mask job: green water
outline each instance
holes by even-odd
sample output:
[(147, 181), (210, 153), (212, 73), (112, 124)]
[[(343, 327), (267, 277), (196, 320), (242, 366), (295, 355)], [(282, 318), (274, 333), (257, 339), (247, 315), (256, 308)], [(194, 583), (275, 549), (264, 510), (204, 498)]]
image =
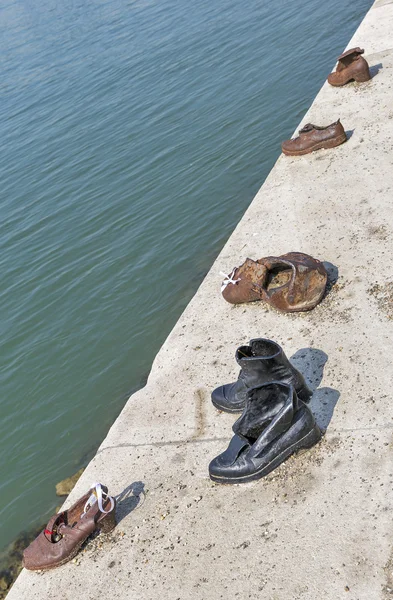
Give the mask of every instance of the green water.
[(0, 9), (0, 52), (1, 76), (0, 133), (1, 144), (0, 255), (2, 282), (0, 290), (1, 398), (0, 449), (0, 549), (4, 549), (21, 531), (45, 519), (56, 507), (55, 484), (87, 463), (131, 393), (143, 384), (154, 356), (278, 157), (281, 140), (290, 136), (371, 3), (370, 0), (318, 2), (314, 0), (293, 1), (179, 0), (95, 0), (33, 3), (28, 0), (5, 0)]

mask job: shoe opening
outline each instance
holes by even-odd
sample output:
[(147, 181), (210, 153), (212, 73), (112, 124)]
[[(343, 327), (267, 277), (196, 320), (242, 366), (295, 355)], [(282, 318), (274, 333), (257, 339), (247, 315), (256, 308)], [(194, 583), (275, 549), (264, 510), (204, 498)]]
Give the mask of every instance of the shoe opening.
[(290, 282), (292, 275), (292, 268), (287, 265), (280, 266), (276, 266), (269, 270), (266, 286), (267, 291), (286, 286)]
[(279, 345), (275, 342), (271, 340), (265, 339), (256, 339), (250, 341), (249, 352), (248, 356), (259, 357), (263, 357), (268, 358), (276, 356), (280, 353), (281, 349)]

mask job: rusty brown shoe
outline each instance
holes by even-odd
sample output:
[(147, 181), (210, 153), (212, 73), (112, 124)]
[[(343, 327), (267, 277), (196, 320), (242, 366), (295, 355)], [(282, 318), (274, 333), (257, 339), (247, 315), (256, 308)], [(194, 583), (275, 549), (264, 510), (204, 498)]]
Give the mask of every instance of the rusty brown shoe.
[(319, 149), (333, 148), (345, 142), (347, 138), (343, 127), (339, 119), (327, 127), (321, 127), (307, 123), (299, 132), (299, 137), (282, 142), (282, 151), (285, 155), (292, 156), (298, 156), (307, 154)]
[(236, 304), (261, 300), (261, 287), (264, 283), (267, 276), (267, 268), (262, 264), (247, 257), (245, 262), (239, 267), (235, 267), (229, 275), (226, 275), (221, 287), (221, 291), (223, 296), (226, 301), (232, 304)]
[(338, 57), (338, 63), (335, 71), (328, 76), (328, 82), (333, 86), (342, 86), (351, 81), (362, 82), (370, 81), (371, 77), (368, 63), (361, 55), (365, 52), (362, 48), (357, 47), (346, 51)]
[(262, 300), (279, 310), (285, 312), (297, 312), (311, 310), (320, 302), (325, 292), (327, 281), (327, 273), (323, 264), (318, 260), (306, 254), (298, 252), (291, 252), (278, 257), (271, 256), (254, 261), (248, 258), (240, 267), (233, 269), (232, 273), (226, 277), (222, 285), (222, 296), (229, 302), (233, 304)]
[(116, 523), (115, 517), (116, 499), (108, 495), (108, 489), (100, 483), (95, 483), (91, 489), (70, 508), (55, 515), (49, 521), (47, 526), (24, 551), (23, 558), (23, 566), (29, 570), (43, 570), (54, 568), (63, 564), (75, 557), (86, 538), (97, 529), (107, 533), (115, 527)]
[(312, 310), (321, 300), (325, 292), (327, 281), (327, 272), (322, 262), (306, 254), (298, 252), (291, 252), (277, 257), (268, 257), (258, 260), (267, 268), (268, 276), (263, 287), (262, 296), (263, 300), (278, 310), (285, 312), (298, 312)]

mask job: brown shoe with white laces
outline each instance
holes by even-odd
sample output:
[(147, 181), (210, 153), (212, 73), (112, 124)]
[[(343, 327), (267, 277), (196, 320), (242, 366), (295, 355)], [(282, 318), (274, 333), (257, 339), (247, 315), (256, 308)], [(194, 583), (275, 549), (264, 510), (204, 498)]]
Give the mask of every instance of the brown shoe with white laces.
[(261, 299), (261, 288), (267, 276), (267, 268), (262, 264), (247, 257), (245, 261), (240, 267), (235, 267), (229, 275), (221, 274), (226, 276), (222, 283), (221, 290), (223, 296), (226, 301), (232, 304), (257, 301)]
[(115, 527), (116, 523), (115, 517), (116, 499), (108, 495), (108, 489), (100, 483), (95, 483), (91, 489), (70, 508), (55, 515), (49, 521), (47, 526), (24, 551), (23, 558), (23, 566), (29, 570), (43, 570), (54, 568), (67, 562), (75, 556), (86, 539), (97, 529), (107, 533)]

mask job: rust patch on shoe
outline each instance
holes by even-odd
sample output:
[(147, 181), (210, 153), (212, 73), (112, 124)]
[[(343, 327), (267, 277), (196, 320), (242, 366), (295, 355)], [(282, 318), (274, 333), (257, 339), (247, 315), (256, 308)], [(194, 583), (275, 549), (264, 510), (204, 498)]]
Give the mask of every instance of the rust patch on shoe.
[(267, 274), (267, 270), (265, 266), (254, 260), (248, 258), (240, 267), (234, 268), (222, 283), (222, 294), (225, 300), (231, 304), (235, 304), (247, 302), (253, 302), (262, 298), (261, 289), (265, 281)]
[(291, 252), (277, 257), (267, 257), (259, 260), (268, 268), (268, 278), (263, 290), (263, 298), (267, 303), (284, 312), (295, 312), (312, 310), (320, 302), (325, 292), (327, 281), (327, 272), (322, 262), (306, 254), (298, 252)]

